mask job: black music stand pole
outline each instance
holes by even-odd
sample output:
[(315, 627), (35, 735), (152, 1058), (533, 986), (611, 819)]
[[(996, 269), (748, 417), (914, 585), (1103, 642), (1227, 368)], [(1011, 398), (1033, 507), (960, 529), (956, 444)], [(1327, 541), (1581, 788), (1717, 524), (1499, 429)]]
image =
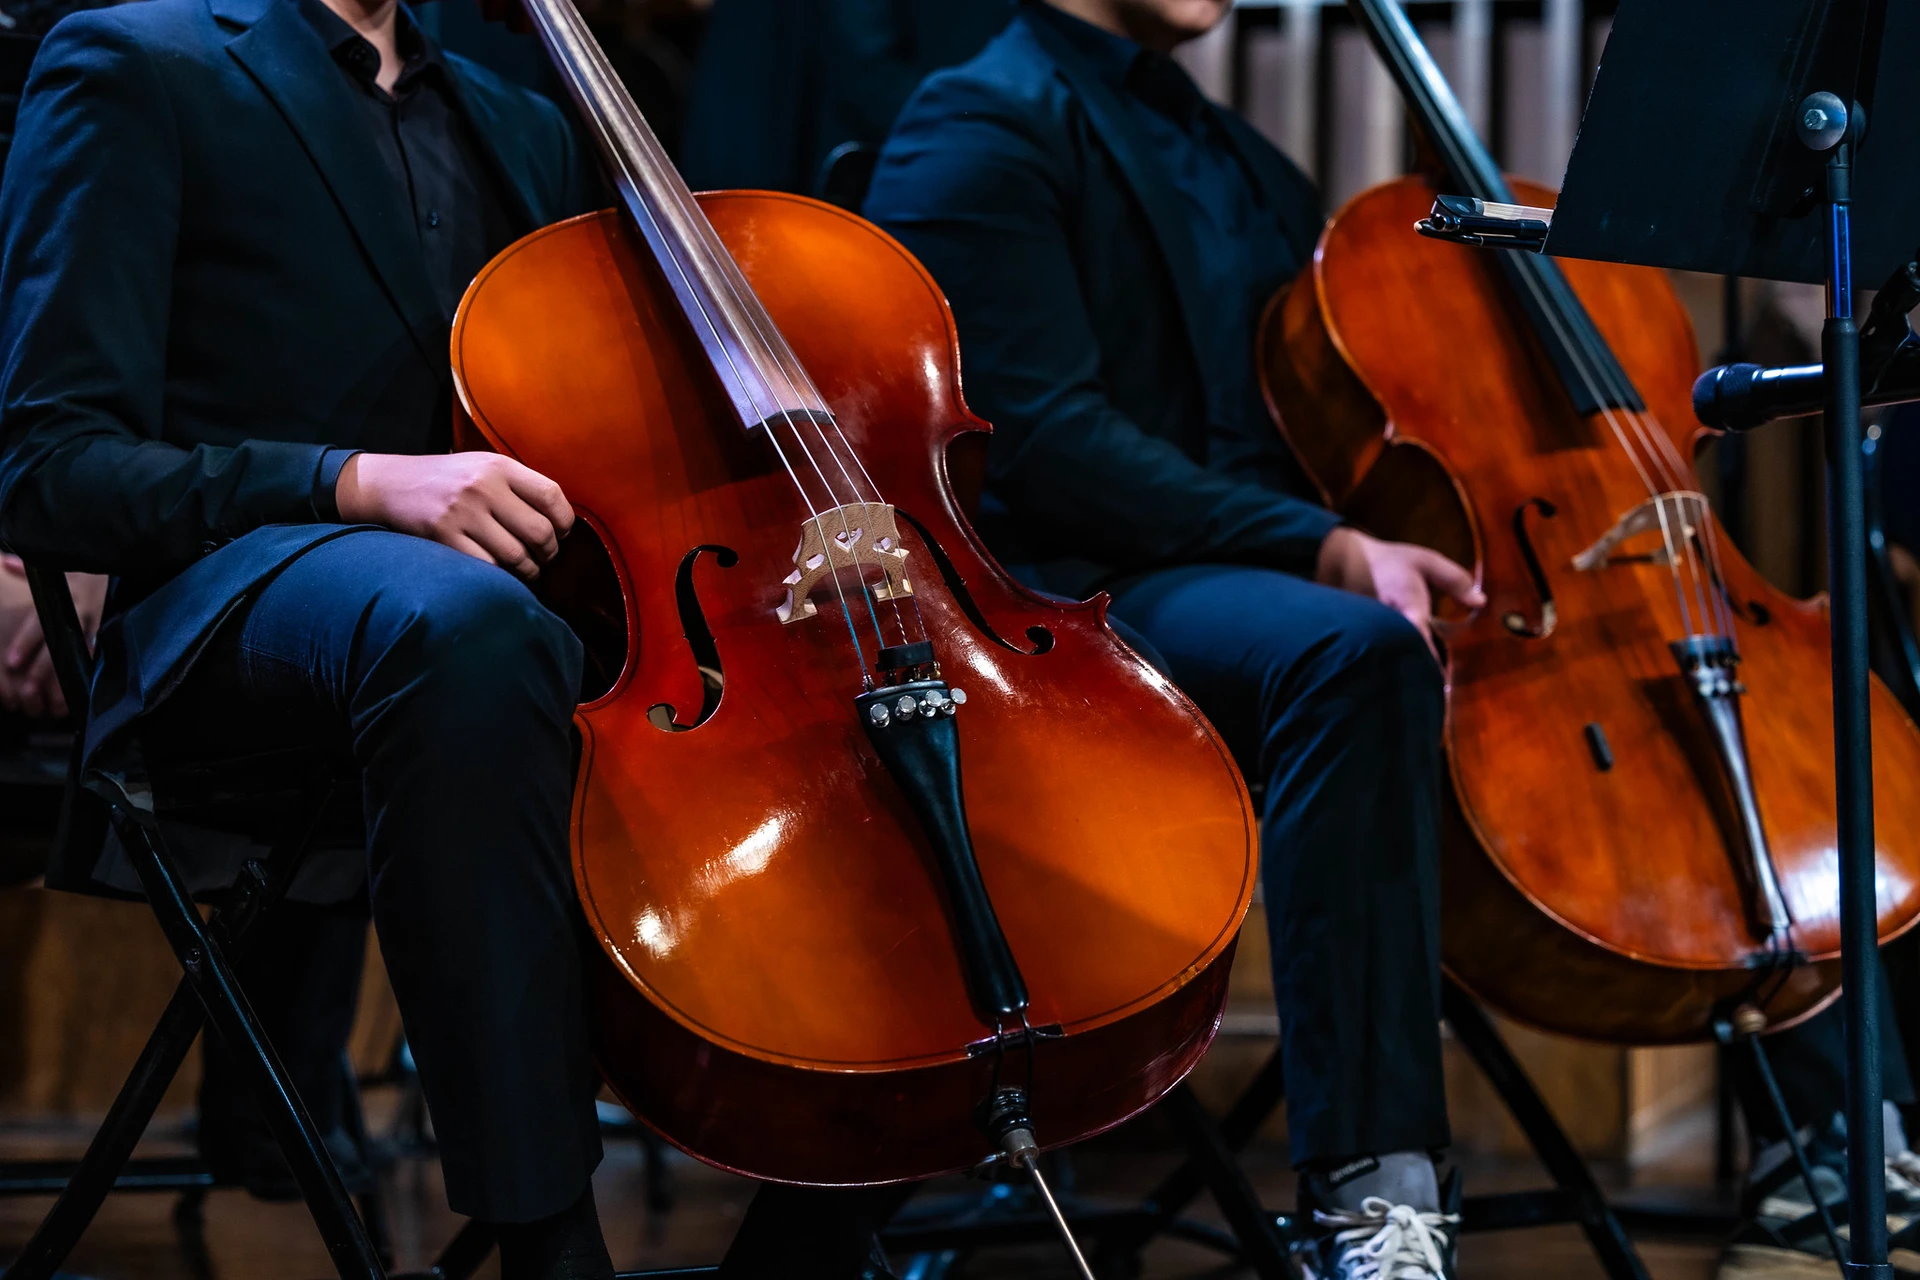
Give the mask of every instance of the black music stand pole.
[(1621, 0), (1545, 246), (1549, 254), (1829, 285), (1824, 330), (1839, 899), (1846, 1028), (1850, 1240), (1843, 1274), (1888, 1280), (1879, 1016), (1865, 532), (1858, 330), (1852, 314), (1855, 283), (1876, 284), (1903, 262), (1920, 227), (1920, 178), (1910, 160), (1920, 146), (1920, 78), (1906, 72), (1920, 52), (1920, 4), (1889, 7), (1886, 0), (1752, 0), (1732, 8), (1716, 0)]
[(1829, 260), (1828, 311), (1821, 338), (1826, 378), (1825, 428), (1829, 482), (1829, 532), (1837, 835), (1841, 855), (1840, 902), (1848, 1077), (1847, 1095), (1849, 1232), (1847, 1273), (1892, 1278), (1887, 1258), (1882, 1087), (1879, 1017), (1871, 736), (1866, 534), (1859, 368), (1859, 331), (1854, 319), (1851, 244), (1851, 168), (1858, 115), (1824, 90), (1803, 100), (1799, 137), (1810, 149), (1827, 151), (1825, 203)]

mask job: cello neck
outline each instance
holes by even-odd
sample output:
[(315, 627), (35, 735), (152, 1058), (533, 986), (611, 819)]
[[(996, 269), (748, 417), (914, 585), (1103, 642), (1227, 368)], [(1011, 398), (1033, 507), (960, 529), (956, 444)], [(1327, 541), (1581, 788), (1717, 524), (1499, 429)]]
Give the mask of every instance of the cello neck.
[(751, 429), (783, 416), (827, 415), (828, 409), (625, 88), (572, 0), (524, 0), (539, 37), (591, 134), (628, 215), (666, 279), (744, 428)]
[[(1472, 127), (1459, 102), (1397, 0), (1348, 0), (1350, 9), (1389, 70), (1419, 130), (1440, 161), (1449, 193), (1507, 204), (1516, 202), (1498, 165)], [(1645, 404), (1557, 265), (1550, 259), (1527, 253), (1494, 250), (1494, 258), (1512, 290), (1513, 297), (1573, 405), (1583, 416), (1613, 410), (1642, 411)]]
[(1396, 0), (1350, 0), (1351, 8), (1391, 74), (1421, 132), (1440, 161), (1449, 186), (1448, 194), (1460, 194), (1498, 203), (1515, 203), (1497, 163), (1474, 131), (1454, 93)]

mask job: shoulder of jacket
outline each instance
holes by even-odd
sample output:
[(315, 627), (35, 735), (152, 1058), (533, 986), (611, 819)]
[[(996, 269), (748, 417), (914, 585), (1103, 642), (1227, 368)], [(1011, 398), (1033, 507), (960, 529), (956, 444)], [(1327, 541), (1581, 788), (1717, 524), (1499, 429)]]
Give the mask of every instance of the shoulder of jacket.
[(558, 105), (544, 95), (513, 81), (472, 59), (449, 50), (442, 49), (442, 54), (468, 92), (485, 97), (495, 109), (539, 118), (557, 127), (565, 128), (565, 117)]
[(202, 78), (209, 67), (217, 67), (224, 40), (204, 0), (141, 0), (71, 13), (57, 22), (43, 39), (35, 57), (29, 83), (60, 72), (88, 77), (108, 75), (119, 81), (142, 65), (158, 77), (157, 84), (171, 84), (170, 67), (184, 70), (190, 82)]
[(180, 39), (192, 25), (191, 7), (210, 24), (211, 19), (203, 0), (145, 0), (141, 3), (112, 5), (73, 11), (54, 24), (43, 39), (41, 47), (71, 45), (110, 45), (147, 47)]
[(1075, 95), (1049, 52), (1036, 38), (1024, 19), (1018, 17), (971, 60), (928, 76), (903, 112), (901, 117), (986, 119), (1014, 126), (1039, 139), (1065, 141), (1065, 122), (1078, 111)]

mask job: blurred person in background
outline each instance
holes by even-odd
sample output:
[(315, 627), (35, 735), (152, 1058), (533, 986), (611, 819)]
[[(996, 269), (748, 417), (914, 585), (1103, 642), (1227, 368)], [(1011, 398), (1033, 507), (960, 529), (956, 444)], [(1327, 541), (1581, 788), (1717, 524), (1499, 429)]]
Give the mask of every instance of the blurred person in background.
[(826, 180), (829, 157), (843, 146), (854, 152), (852, 188), (841, 188), (842, 203), (857, 207), (871, 162), (901, 108), (926, 74), (968, 60), (1005, 26), (1014, 11), (1012, 0), (716, 0), (703, 39), (682, 138), (681, 169), (693, 189), (770, 189), (833, 198)]

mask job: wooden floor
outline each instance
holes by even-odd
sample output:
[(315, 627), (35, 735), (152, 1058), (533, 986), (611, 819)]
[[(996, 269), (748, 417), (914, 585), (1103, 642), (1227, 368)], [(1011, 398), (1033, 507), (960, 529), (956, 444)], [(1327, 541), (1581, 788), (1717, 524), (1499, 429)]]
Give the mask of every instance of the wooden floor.
[[(331, 1270), (302, 1204), (259, 1204), (238, 1191), (214, 1192), (206, 1205), (203, 1254), (174, 1229), (172, 1196), (129, 1194), (114, 1197), (68, 1263), (69, 1273), (105, 1280), (322, 1280)], [(720, 1258), (752, 1193), (752, 1185), (676, 1155), (670, 1166), (677, 1192), (675, 1208), (661, 1215), (645, 1208), (643, 1172), (636, 1142), (613, 1142), (595, 1184), (613, 1258), (620, 1268), (711, 1264)], [(1472, 1236), (1462, 1244), (1462, 1276), (1478, 1280), (1602, 1277), (1578, 1230), (1568, 1227)], [(427, 1160), (402, 1160), (386, 1181), (386, 1194), (401, 1268), (423, 1268), (460, 1223), (444, 1206), (437, 1165)], [(1177, 1161), (1170, 1151), (1155, 1150), (1150, 1129), (1121, 1132), (1075, 1154), (1076, 1191), (1087, 1197), (1137, 1197)], [(1145, 1254), (1145, 1277), (1155, 1280), (1194, 1280), (1251, 1274), (1196, 1245), (1160, 1240)], [(1717, 1253), (1711, 1241), (1642, 1240), (1642, 1252), (1654, 1280), (1709, 1280)], [(963, 1275), (1026, 1280), (1070, 1275), (1056, 1248), (983, 1252), (968, 1263)], [(49, 1202), (44, 1198), (0, 1199), (0, 1261), (14, 1256)], [(1283, 1210), (1293, 1205), (1293, 1180), (1279, 1151), (1255, 1150), (1246, 1165), (1268, 1204)], [(1470, 1190), (1481, 1193), (1518, 1189), (1538, 1183), (1541, 1175), (1524, 1161), (1476, 1164), (1467, 1170)], [(0, 1156), (46, 1156), (70, 1150), (74, 1134), (0, 1129)], [(1705, 1184), (1699, 1150), (1687, 1150), (1640, 1180), (1664, 1185)], [(979, 1185), (958, 1181), (926, 1193), (969, 1192)], [(1218, 1221), (1210, 1200), (1195, 1204), (1195, 1218)], [(150, 1154), (174, 1154), (184, 1147), (154, 1143)]]

